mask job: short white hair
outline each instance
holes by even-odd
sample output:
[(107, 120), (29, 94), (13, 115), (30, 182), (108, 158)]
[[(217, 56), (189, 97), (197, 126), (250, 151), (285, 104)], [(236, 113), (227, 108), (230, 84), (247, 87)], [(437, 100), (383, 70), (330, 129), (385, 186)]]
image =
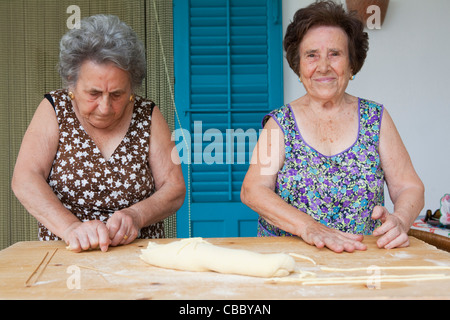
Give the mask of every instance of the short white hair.
[(146, 74), (146, 66), (145, 47), (131, 28), (117, 17), (112, 15), (95, 15), (81, 20), (80, 28), (71, 30), (64, 35), (60, 42), (60, 56), (58, 68), (62, 80), (65, 87), (74, 86), (78, 80), (79, 71), (83, 62), (88, 61), (92, 61), (96, 63), (105, 63), (112, 62), (120, 68), (129, 72), (130, 77), (131, 87), (134, 92), (141, 86)]

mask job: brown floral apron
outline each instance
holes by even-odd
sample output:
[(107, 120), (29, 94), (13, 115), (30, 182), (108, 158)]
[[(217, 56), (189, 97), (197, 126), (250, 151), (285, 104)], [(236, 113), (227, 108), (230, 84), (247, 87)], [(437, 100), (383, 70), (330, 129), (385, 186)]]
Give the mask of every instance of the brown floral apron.
[[(106, 222), (114, 212), (131, 206), (151, 196), (155, 191), (155, 186), (149, 162), (150, 131), (152, 112), (155, 104), (136, 95), (132, 118), (128, 131), (122, 141), (109, 159), (105, 159), (91, 137), (87, 134), (76, 116), (70, 99), (66, 90), (56, 90), (45, 95), (54, 107), (59, 125), (59, 146), (47, 181), (53, 191), (64, 206), (82, 221), (95, 220)], [(162, 221), (155, 224), (141, 229), (138, 238), (164, 238), (164, 223)], [(61, 240), (57, 236), (51, 233), (46, 227), (39, 223), (39, 240)]]

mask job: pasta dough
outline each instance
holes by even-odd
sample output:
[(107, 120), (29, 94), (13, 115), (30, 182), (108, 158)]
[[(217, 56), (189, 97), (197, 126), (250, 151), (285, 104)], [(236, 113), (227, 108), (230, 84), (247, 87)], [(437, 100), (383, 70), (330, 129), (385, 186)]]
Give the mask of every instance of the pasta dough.
[[(377, 269), (382, 270), (398, 270), (402, 271), (411, 270), (450, 270), (450, 266), (376, 266)], [(369, 269), (367, 268), (362, 268), (364, 267), (356, 268), (339, 268), (321, 267), (322, 272), (323, 271), (332, 272), (347, 272), (362, 271), (366, 271)]]
[(312, 259), (306, 256), (294, 253), (289, 253), (289, 255), (295, 258), (296, 258), (309, 261), (315, 265), (316, 265), (316, 262)]
[(365, 284), (369, 286), (373, 282), (390, 282), (394, 283), (399, 282), (424, 281), (439, 280), (445, 280), (450, 279), (450, 276), (446, 276), (445, 274), (424, 274), (402, 275), (391, 275), (369, 276), (331, 277), (316, 278), (314, 274), (310, 273), (311, 274), (301, 274), (297, 277), (275, 278), (269, 280), (270, 283), (300, 283), (303, 285), (326, 285), (349, 284)]
[(157, 244), (153, 242), (149, 242), (148, 247), (142, 250), (140, 257), (145, 262), (158, 267), (187, 271), (191, 271), (204, 272), (211, 271), (228, 274), (234, 274), (258, 277), (283, 277), (288, 275), (295, 270), (295, 261), (291, 256), (282, 253), (270, 254), (263, 254), (245, 250), (227, 248), (216, 246), (200, 238), (191, 238), (164, 244)]

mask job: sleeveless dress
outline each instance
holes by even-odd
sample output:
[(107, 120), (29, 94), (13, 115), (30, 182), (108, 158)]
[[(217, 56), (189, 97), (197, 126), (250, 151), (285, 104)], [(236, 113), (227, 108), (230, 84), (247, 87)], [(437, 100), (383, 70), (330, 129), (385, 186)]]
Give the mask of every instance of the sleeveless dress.
[[(384, 173), (381, 167), (378, 147), (383, 106), (375, 102), (359, 98), (358, 102), (359, 106), (359, 132), (355, 143), (348, 149), (336, 155), (330, 156), (323, 155), (305, 142), (300, 132), (291, 105), (286, 105), (274, 111), (264, 117), (263, 126), (271, 116), (284, 132), (285, 152), (285, 162), (277, 177), (275, 191), (284, 201), (312, 217), (317, 221), (328, 227), (354, 234), (372, 234), (373, 230), (379, 226), (382, 222), (371, 220), (371, 214), (376, 205), (384, 206)], [(260, 216), (258, 226), (258, 236), (291, 236), (293, 235), (268, 223), (264, 218)]]
[[(59, 126), (59, 146), (47, 181), (55, 194), (65, 207), (82, 221), (95, 220), (106, 222), (114, 212), (131, 206), (151, 196), (155, 191), (155, 186), (151, 170), (149, 166), (150, 131), (152, 112), (155, 104), (136, 95), (132, 118), (129, 128), (125, 136), (110, 158), (105, 159), (91, 137), (87, 134), (76, 116), (70, 99), (66, 90), (57, 90), (44, 95), (54, 106)], [(164, 237), (164, 223), (162, 221), (155, 224), (141, 229), (138, 238), (159, 238)], [(38, 236), (40, 240), (62, 240), (39, 223), (39, 232)]]

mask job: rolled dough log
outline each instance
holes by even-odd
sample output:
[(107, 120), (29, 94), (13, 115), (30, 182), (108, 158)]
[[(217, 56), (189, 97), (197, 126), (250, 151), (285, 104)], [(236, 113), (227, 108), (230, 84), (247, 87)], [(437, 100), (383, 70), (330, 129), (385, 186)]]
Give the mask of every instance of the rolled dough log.
[(263, 254), (245, 250), (227, 248), (216, 246), (200, 238), (191, 238), (164, 244), (157, 244), (150, 241), (147, 248), (142, 250), (140, 257), (145, 262), (158, 267), (187, 271), (191, 271), (204, 272), (211, 271), (228, 274), (234, 274), (258, 277), (283, 277), (288, 275), (295, 270), (295, 260), (289, 255), (280, 253), (274, 254)]

